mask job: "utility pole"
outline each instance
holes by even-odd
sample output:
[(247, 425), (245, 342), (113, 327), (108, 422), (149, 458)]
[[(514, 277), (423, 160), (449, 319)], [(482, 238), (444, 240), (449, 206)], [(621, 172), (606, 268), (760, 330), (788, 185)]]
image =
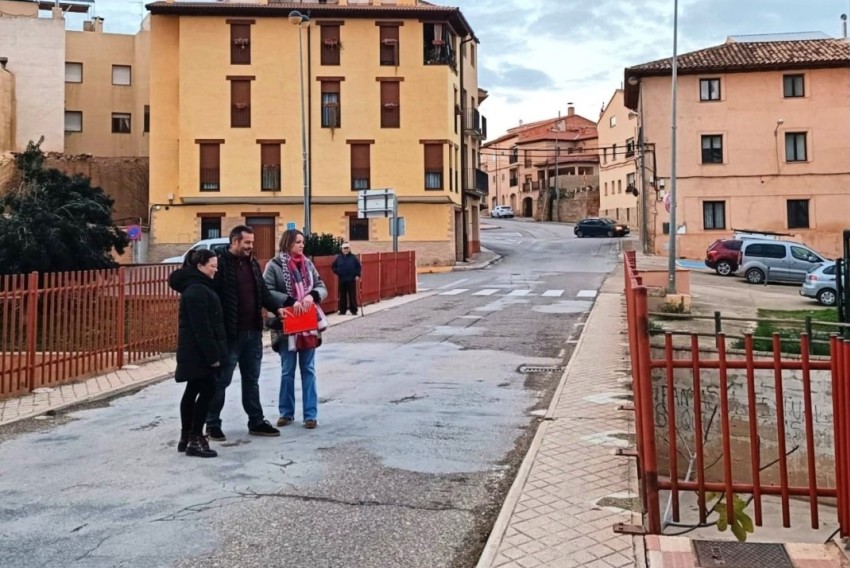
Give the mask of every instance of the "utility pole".
[(668, 265), (669, 293), (676, 294), (677, 287), (676, 278), (677, 235), (678, 231), (677, 224), (677, 142), (677, 82), (678, 68), (677, 51), (678, 29), (678, 0), (674, 0), (674, 35), (672, 65), (672, 118), (671, 141), (671, 191), (670, 214), (669, 247)]
[(648, 201), (646, 186), (646, 165), (644, 124), (643, 107), (642, 101), (643, 99), (642, 90), (639, 94), (639, 104), (638, 117), (639, 121), (638, 128), (639, 141), (640, 163), (640, 201), (641, 223), (641, 235), (642, 249), (645, 254), (649, 254), (649, 234), (648, 211)]
[(559, 138), (561, 118), (561, 113), (559, 109), (558, 114), (558, 121), (555, 127), (556, 138), (555, 143), (555, 211), (556, 222), (560, 222), (560, 212), (559, 203), (560, 193), (558, 181), (559, 181), (559, 155), (560, 150), (559, 145)]

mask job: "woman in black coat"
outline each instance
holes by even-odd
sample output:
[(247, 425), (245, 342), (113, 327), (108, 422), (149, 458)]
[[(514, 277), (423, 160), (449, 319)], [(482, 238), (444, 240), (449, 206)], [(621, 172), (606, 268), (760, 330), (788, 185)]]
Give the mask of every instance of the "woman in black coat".
[(213, 279), (217, 271), (218, 259), (211, 250), (199, 250), (189, 254), (183, 268), (172, 273), (169, 278), (169, 286), (181, 294), (179, 316), (176, 381), (187, 383), (180, 405), (182, 427), (178, 450), (190, 456), (207, 457), (217, 457), (217, 452), (209, 448), (208, 442), (202, 432), (212, 397), (215, 391), (216, 376), (227, 355), (227, 345), (221, 303), (213, 287)]

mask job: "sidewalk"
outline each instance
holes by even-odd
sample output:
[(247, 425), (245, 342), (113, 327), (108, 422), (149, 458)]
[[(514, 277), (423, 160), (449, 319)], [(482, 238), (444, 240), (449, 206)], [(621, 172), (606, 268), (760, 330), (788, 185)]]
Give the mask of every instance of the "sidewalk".
[[(176, 367), (175, 357), (169, 353), (158, 358), (136, 365), (128, 365), (120, 369), (77, 382), (38, 389), (26, 395), (0, 400), (0, 426), (67, 408), (78, 404), (100, 400), (116, 396), (171, 377)], [(365, 306), (364, 317), (432, 295), (426, 292), (387, 300)], [(360, 316), (342, 316), (332, 313), (328, 318), (331, 327), (353, 320)], [(266, 356), (271, 356), (267, 334), (265, 334)]]
[(640, 524), (640, 507), (633, 459), (614, 456), (615, 449), (634, 445), (634, 414), (617, 408), (628, 401), (629, 365), (622, 303), (622, 272), (618, 269), (605, 283), (586, 323), (584, 331), (543, 421), (522, 464), (479, 561), (478, 568), (515, 568), (588, 566), (600, 568), (645, 566), (642, 538), (614, 534), (615, 523)]

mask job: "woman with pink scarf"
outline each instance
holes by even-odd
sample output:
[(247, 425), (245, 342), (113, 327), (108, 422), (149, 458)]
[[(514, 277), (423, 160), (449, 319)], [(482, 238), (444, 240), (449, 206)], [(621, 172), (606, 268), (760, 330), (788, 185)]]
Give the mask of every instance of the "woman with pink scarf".
[(313, 263), (304, 254), (304, 234), (292, 228), (282, 235), (279, 246), (280, 253), (268, 263), (264, 275), (265, 282), (275, 300), (285, 308), (292, 308), (297, 316), (315, 307), (318, 315), (318, 330), (273, 337), (273, 349), (279, 352), (281, 359), (281, 382), (279, 398), (280, 417), (276, 425), (282, 427), (293, 423), (295, 415), (295, 376), (296, 366), (300, 367), (304, 427), (314, 429), (318, 424), (318, 402), (315, 366), (315, 351), (322, 341), (321, 332), (328, 327), (328, 322), (319, 305), (327, 297), (328, 291)]

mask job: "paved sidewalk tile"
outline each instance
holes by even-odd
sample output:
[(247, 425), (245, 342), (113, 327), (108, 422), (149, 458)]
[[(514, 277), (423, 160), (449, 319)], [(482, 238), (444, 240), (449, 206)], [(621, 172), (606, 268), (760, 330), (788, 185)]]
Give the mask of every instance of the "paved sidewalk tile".
[(504, 568), (589, 566), (604, 568), (636, 567), (635, 546), (642, 548), (642, 539), (614, 534), (613, 527), (616, 523), (639, 523), (639, 516), (621, 508), (637, 502), (633, 461), (613, 455), (617, 448), (634, 445), (633, 415), (617, 408), (627, 402), (627, 391), (620, 380), (628, 376), (628, 355), (619, 331), (625, 328), (621, 293), (603, 293), (598, 296), (562, 385), (529, 451), (531, 466), (525, 480), (521, 469), (513, 491), (522, 484), (519, 499), (512, 503), (510, 494), (479, 564), (479, 568)]
[[(684, 537), (648, 536), (645, 541), (648, 554), (648, 568), (697, 568), (696, 557), (689, 539)], [(848, 568), (850, 564), (845, 556), (834, 542), (823, 544), (799, 544), (789, 543), (784, 545), (789, 557), (796, 568)]]

